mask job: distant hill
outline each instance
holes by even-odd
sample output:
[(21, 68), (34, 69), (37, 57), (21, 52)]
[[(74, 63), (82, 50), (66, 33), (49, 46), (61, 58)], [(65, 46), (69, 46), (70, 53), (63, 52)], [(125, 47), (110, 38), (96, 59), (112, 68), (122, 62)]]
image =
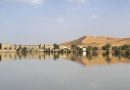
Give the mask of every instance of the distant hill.
[(84, 36), (80, 38), (72, 41), (67, 42), (60, 44), (68, 47), (69, 47), (74, 44), (80, 46), (90, 46), (88, 45), (94, 46), (101, 47), (107, 44), (110, 44), (112, 46), (119, 46), (123, 45), (128, 44), (130, 45), (130, 38), (122, 38), (108, 37), (102, 37), (104, 36), (100, 37), (86, 36)]

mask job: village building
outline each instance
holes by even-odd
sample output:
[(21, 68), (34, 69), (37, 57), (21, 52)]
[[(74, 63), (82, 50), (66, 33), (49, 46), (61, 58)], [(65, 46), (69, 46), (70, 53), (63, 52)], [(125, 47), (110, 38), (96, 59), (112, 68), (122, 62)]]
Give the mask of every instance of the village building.
[(82, 49), (83, 52), (86, 52), (87, 50), (87, 48), (83, 46), (77, 46)]
[(9, 51), (14, 50), (15, 51), (20, 48), (25, 48), (29, 51), (43, 51), (47, 49), (52, 50), (53, 48), (53, 46), (51, 45), (46, 44), (32, 45), (22, 45), (14, 44), (14, 45), (7, 43), (0, 43), (0, 50), (3, 51), (7, 51), (11, 50)]

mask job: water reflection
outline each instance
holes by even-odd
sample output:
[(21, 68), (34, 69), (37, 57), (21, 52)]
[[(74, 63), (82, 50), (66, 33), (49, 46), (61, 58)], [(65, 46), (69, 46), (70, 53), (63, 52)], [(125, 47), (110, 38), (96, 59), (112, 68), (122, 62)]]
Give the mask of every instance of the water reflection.
[(42, 52), (28, 53), (0, 53), (0, 61), (11, 60), (24, 60), (22, 59), (27, 60), (25, 59), (32, 60), (46, 60), (51, 59), (55, 60), (60, 59), (68, 60), (79, 63), (83, 65), (88, 65), (101, 64), (105, 64), (120, 63), (129, 63), (130, 61), (130, 56), (128, 55), (126, 54), (128, 53), (122, 54), (124, 53), (116, 53), (118, 52), (111, 53), (108, 51), (104, 51), (106, 52), (90, 53), (85, 53), (87, 52), (79, 53), (57, 53), (59, 52), (53, 53), (46, 53)]

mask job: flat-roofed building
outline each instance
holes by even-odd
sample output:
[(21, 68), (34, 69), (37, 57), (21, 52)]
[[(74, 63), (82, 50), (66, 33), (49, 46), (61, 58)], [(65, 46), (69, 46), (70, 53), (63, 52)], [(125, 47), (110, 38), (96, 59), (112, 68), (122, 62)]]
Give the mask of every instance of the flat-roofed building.
[(8, 43), (0, 43), (0, 50), (10, 50), (11, 49), (11, 45)]
[(11, 50), (15, 51), (19, 49), (25, 48), (29, 51), (43, 51), (47, 49), (52, 50), (53, 48), (53, 46), (51, 45), (46, 44), (32, 45), (22, 45), (18, 44), (20, 45), (16, 44), (2, 43), (0, 43), (0, 50), (3, 51), (11, 51)]

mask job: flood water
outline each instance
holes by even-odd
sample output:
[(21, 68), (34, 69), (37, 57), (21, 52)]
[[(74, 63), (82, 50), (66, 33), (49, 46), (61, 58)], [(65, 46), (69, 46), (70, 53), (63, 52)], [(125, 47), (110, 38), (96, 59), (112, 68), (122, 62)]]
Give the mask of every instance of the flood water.
[(81, 54), (71, 54), (73, 53), (66, 54), (52, 53), (54, 54), (46, 53), (28, 53), (24, 54), (8, 53), (0, 53), (0, 90), (130, 90), (130, 58), (128, 57), (119, 55), (119, 56), (114, 55), (110, 54), (111, 55), (105, 55), (101, 53), (97, 54), (94, 55), (90, 54), (89, 55), (85, 53)]

